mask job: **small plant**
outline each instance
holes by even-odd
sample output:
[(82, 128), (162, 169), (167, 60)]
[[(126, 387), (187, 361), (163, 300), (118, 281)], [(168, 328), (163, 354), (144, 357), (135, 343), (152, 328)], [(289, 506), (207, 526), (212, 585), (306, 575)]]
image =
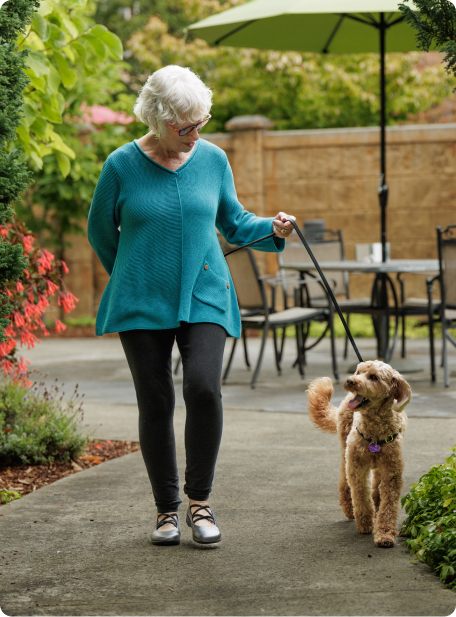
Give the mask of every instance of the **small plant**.
[(41, 464), (57, 460), (66, 462), (77, 457), (86, 447), (87, 437), (80, 435), (78, 423), (83, 419), (82, 401), (83, 395), (78, 394), (78, 384), (69, 400), (64, 398), (65, 394), (55, 382), (49, 389), (44, 381), (32, 383), (30, 387), (6, 377), (0, 385), (0, 465)]
[(16, 491), (11, 491), (7, 489), (3, 488), (0, 488), (0, 505), (3, 505), (21, 497), (19, 493)]
[(411, 491), (403, 497), (401, 502), (408, 516), (402, 525), (401, 534), (407, 537), (405, 544), (409, 547), (411, 555), (415, 555), (419, 560), (428, 564), (430, 568), (438, 574), (443, 583), (456, 589), (456, 445), (452, 455), (446, 459), (445, 464), (433, 466), (430, 471), (421, 477), (418, 483), (412, 485)]

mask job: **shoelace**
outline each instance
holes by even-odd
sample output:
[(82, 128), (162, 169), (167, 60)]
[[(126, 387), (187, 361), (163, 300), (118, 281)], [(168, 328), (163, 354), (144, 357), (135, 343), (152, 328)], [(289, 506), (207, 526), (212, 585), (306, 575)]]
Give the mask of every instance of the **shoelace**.
[[(209, 506), (200, 506), (194, 511), (191, 510), (196, 505), (192, 505), (190, 508), (190, 512), (193, 522), (195, 523), (201, 520), (207, 520), (211, 521), (215, 526), (216, 524), (215, 519), (211, 510)], [(207, 515), (198, 514), (200, 510), (207, 512)]]
[(166, 524), (169, 523), (173, 524), (177, 529), (178, 527), (178, 515), (170, 514), (161, 514), (158, 516), (163, 516), (162, 520), (157, 520), (157, 525), (156, 529), (158, 530), (159, 529)]

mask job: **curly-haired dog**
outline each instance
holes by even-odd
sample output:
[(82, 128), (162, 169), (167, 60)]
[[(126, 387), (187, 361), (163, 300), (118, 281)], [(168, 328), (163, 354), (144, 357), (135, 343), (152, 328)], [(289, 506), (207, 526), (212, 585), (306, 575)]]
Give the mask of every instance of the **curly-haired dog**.
[[(403, 469), (402, 442), (406, 424), (406, 415), (403, 411), (411, 398), (411, 388), (403, 377), (389, 365), (380, 361), (369, 361), (358, 364), (356, 373), (345, 381), (344, 387), (349, 393), (338, 408), (330, 404), (333, 388), (331, 380), (327, 377), (311, 381), (308, 390), (308, 406), (311, 419), (323, 431), (339, 435), (342, 448), (342, 460), (339, 484), (340, 504), (345, 515), (350, 519), (355, 518), (358, 532), (364, 534), (373, 533), (375, 520), (374, 541), (378, 547), (395, 547)], [(373, 469), (373, 482), (370, 473)]]

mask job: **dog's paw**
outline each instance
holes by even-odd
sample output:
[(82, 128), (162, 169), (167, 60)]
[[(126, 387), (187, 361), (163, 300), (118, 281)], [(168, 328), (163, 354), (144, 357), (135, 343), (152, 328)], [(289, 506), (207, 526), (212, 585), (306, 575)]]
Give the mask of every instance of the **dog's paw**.
[(354, 515), (353, 507), (351, 503), (350, 504), (342, 503), (341, 506), (342, 506), (342, 510), (344, 514), (348, 520), (354, 520), (355, 516)]
[(379, 534), (375, 534), (374, 540), (377, 547), (382, 548), (390, 548), (395, 547), (396, 543), (396, 535), (391, 533), (383, 533)]
[(356, 521), (356, 524), (358, 533), (363, 534), (371, 534), (373, 531), (374, 527), (373, 523), (366, 523), (364, 522)]

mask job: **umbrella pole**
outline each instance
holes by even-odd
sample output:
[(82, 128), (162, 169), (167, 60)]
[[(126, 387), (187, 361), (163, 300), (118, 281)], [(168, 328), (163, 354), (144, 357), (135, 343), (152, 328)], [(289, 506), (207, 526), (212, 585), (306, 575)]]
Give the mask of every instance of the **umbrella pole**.
[(379, 197), (381, 212), (381, 232), (382, 254), (382, 261), (386, 262), (386, 210), (388, 198), (388, 187), (386, 183), (386, 106), (385, 61), (385, 48), (386, 26), (384, 13), (380, 13), (380, 25), (379, 29), (380, 39), (380, 124), (381, 138), (380, 151), (381, 163), (379, 193)]

